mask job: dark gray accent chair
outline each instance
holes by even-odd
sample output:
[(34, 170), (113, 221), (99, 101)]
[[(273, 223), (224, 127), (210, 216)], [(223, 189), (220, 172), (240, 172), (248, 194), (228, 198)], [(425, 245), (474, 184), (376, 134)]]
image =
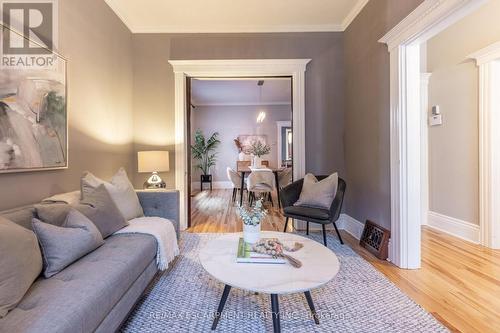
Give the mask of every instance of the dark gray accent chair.
[[(344, 244), (341, 236), (337, 227), (336, 222), (339, 218), (341, 211), (346, 187), (346, 183), (343, 179), (339, 177), (338, 182), (338, 186), (336, 195), (331, 205), (329, 210), (317, 208), (294, 206), (294, 204), (299, 198), (303, 184), (303, 179), (294, 182), (281, 190), (281, 200), (286, 220), (284, 230), (285, 233), (290, 218), (305, 221), (307, 222), (306, 233), (308, 236), (309, 232), (309, 222), (322, 224), (324, 246), (327, 246), (326, 231), (326, 225), (332, 223), (335, 229), (341, 244)], [(319, 181), (329, 176), (316, 176)]]

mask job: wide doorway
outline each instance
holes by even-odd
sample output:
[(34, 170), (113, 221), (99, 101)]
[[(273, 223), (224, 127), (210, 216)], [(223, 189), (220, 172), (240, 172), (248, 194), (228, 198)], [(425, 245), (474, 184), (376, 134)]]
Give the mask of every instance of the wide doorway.
[[(287, 76), (279, 77), (240, 77), (222, 78), (190, 77), (187, 84), (190, 103), (188, 118), (189, 147), (187, 147), (189, 168), (189, 230), (195, 232), (240, 232), (242, 228), (238, 215), (238, 207), (251, 205), (256, 199), (261, 198), (269, 214), (263, 224), (263, 230), (283, 230), (284, 219), (281, 213), (279, 194), (280, 189), (290, 183), (293, 177), (293, 113), (292, 78)], [(268, 191), (256, 190), (261, 189), (263, 184)]]

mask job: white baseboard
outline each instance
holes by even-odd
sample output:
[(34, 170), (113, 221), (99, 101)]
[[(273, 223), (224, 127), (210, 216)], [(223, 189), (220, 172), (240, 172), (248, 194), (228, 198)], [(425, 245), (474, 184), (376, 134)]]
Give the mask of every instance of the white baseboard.
[[(347, 232), (355, 238), (359, 240), (361, 237), (364, 226), (364, 224), (357, 220), (346, 214), (341, 214), (337, 223), (338, 228)], [(305, 222), (297, 220), (295, 222), (295, 229), (303, 231), (306, 229)], [(311, 223), (310, 226), (310, 231), (318, 231), (322, 230), (321, 224)], [(328, 224), (326, 227), (327, 230), (334, 230), (333, 224)]]
[(364, 227), (364, 224), (361, 222), (346, 214), (341, 214), (339, 221), (338, 227), (341, 229), (345, 230), (347, 232), (355, 238), (359, 240), (361, 238)]
[(479, 236), (480, 230), (479, 226), (466, 221), (465, 221), (441, 214), (434, 212), (429, 211), (428, 216), (428, 226), (452, 235), (459, 238), (475, 243), (479, 243)]
[[(233, 185), (231, 181), (213, 181), (212, 185), (213, 189), (232, 189), (233, 187)], [(200, 189), (200, 183), (199, 181), (197, 182), (193, 182), (191, 183), (191, 187), (192, 191), (199, 191)], [(204, 189), (208, 189), (209, 185), (208, 183), (204, 183)]]

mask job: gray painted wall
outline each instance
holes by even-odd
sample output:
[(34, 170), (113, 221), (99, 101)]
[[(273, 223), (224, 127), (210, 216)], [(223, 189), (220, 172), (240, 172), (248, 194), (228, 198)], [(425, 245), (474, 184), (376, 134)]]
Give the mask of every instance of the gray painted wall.
[[(277, 121), (289, 121), (293, 118), (290, 106), (282, 105), (270, 105), (266, 106), (198, 106), (191, 112), (192, 126), (192, 140), (194, 140), (194, 130), (201, 129), (206, 137), (215, 132), (219, 132), (219, 137), (221, 144), (217, 150), (218, 154), (217, 162), (216, 166), (212, 169), (213, 181), (228, 181), (225, 168), (230, 167), (236, 170), (236, 162), (238, 158), (238, 151), (233, 140), (240, 135), (266, 135), (267, 139), (267, 144), (271, 146), (271, 153), (262, 158), (269, 161), (271, 166), (278, 166), (277, 157), (277, 139)], [(193, 168), (192, 178), (192, 182), (199, 182), (201, 172)], [(262, 123), (257, 123), (256, 119), (260, 111), (266, 111), (266, 117)], [(197, 164), (197, 161), (193, 161), (193, 166)]]
[[(345, 172), (344, 163), (344, 72), (343, 33), (280, 33), (278, 34), (147, 34), (133, 35), (134, 65), (134, 138), (137, 149), (166, 147), (173, 152), (174, 134), (174, 98), (173, 93), (174, 77), (171, 66), (167, 63), (169, 59), (208, 59), (311, 58), (306, 74), (306, 170), (318, 174), (323, 174), (339, 171), (342, 176)], [(169, 184), (174, 185), (174, 172), (164, 174)], [(142, 184), (144, 175), (135, 174), (135, 185)], [(173, 154), (171, 154), (171, 171), (173, 167)]]
[(64, 170), (7, 174), (0, 174), (0, 210), (35, 202), (53, 194), (78, 189), (80, 176), (84, 170), (89, 170), (101, 177), (110, 177), (121, 165), (132, 173), (132, 126), (132, 44), (130, 31), (102, 0), (59, 0), (59, 51), (69, 59), (67, 74), (69, 103), (68, 107), (69, 125), (69, 169)]
[(390, 229), (390, 146), (389, 142), (390, 130), (389, 54), (386, 46), (378, 42), (381, 37), (420, 4), (423, 0), (371, 0), (347, 29), (344, 36), (345, 44), (345, 83), (346, 87), (345, 130), (345, 167), (347, 172), (346, 213), (363, 223), (368, 218)]

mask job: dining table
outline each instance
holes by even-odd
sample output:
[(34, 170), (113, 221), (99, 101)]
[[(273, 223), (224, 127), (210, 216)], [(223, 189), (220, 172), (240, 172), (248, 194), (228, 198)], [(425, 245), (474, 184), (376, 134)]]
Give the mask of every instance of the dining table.
[[(270, 166), (266, 166), (261, 168), (263, 170), (269, 170), (274, 173), (277, 196), (278, 203), (278, 207), (281, 208), (280, 193), (278, 175), (279, 172), (284, 170), (286, 168), (282, 167), (279, 168)], [(244, 185), (245, 175), (251, 173), (253, 168), (252, 166), (246, 165), (238, 165), (237, 168), (237, 172), (241, 174), (241, 189), (243, 189)], [(245, 191), (241, 190), (240, 192), (240, 206), (242, 206), (243, 202), (243, 192)]]

